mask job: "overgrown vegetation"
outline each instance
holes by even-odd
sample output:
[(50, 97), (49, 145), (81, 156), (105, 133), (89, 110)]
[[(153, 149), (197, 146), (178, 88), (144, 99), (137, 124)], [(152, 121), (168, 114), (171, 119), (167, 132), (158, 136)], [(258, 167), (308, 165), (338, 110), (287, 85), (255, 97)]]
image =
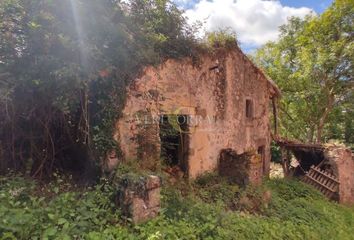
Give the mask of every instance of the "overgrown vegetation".
[(187, 25), (181, 11), (170, 0), (135, 0), (124, 3), (114, 0), (64, 0), (59, 3), (51, 0), (5, 0), (0, 2), (0, 142), (0, 173), (9, 168), (24, 172), (26, 168), (30, 176), (43, 177), (50, 175), (56, 169), (61, 169), (91, 173), (112, 150), (120, 154), (119, 147), (113, 139), (114, 122), (119, 118), (125, 97), (125, 87), (139, 72), (142, 65), (157, 64), (167, 58), (176, 58), (194, 55), (199, 46), (193, 33), (195, 29)]
[(232, 48), (237, 44), (237, 40), (236, 33), (229, 29), (221, 29), (221, 30), (213, 32), (206, 33), (206, 40), (205, 44), (210, 48), (215, 48), (222, 47), (227, 49)]
[(194, 33), (199, 30), (197, 25), (188, 25), (182, 11), (170, 0), (136, 0), (130, 1), (102, 0), (64, 0), (59, 3), (51, 0), (5, 0), (0, 2), (0, 159), (0, 174), (8, 168), (27, 173), (31, 176), (42, 178), (50, 175), (56, 169), (85, 173), (86, 178), (98, 174), (94, 171), (104, 163), (105, 158), (114, 151), (119, 158), (121, 152), (118, 144), (113, 138), (115, 123), (120, 116), (125, 102), (125, 88), (139, 73), (144, 65), (156, 65), (168, 58), (197, 57), (198, 53), (212, 47), (220, 47), (236, 43), (236, 39), (225, 32), (211, 33), (205, 44), (198, 41)]
[[(354, 211), (326, 200), (315, 190), (296, 181), (282, 180), (267, 181), (262, 186), (241, 188), (228, 179), (210, 173), (192, 182), (179, 179), (172, 184), (164, 175), (163, 208), (159, 217), (144, 224), (134, 226), (120, 214), (114, 203), (117, 192), (114, 179), (101, 179), (100, 183), (91, 187), (75, 185), (76, 179), (90, 179), (104, 162), (105, 157), (113, 151), (119, 156), (121, 148), (113, 138), (114, 123), (119, 118), (124, 104), (126, 87), (138, 75), (143, 65), (158, 64), (168, 58), (196, 57), (200, 51), (221, 47), (225, 49), (236, 46), (236, 35), (226, 30), (207, 34), (206, 42), (200, 43), (194, 33), (198, 31), (198, 26), (189, 26), (181, 11), (169, 0), (132, 0), (128, 1), (110, 0), (0, 0), (0, 175), (12, 169), (17, 173), (0, 177), (0, 239), (294, 239), (352, 239), (352, 228), (354, 224)], [(279, 85), (283, 92), (280, 117), (282, 135), (310, 141), (326, 140), (331, 138), (353, 143), (354, 130), (353, 115), (353, 1), (337, 0), (324, 14), (303, 19), (291, 19), (288, 25), (282, 27), (280, 41), (268, 44), (257, 52), (255, 59)], [(128, 161), (118, 166), (118, 174), (129, 173), (133, 179), (146, 171), (138, 161)], [(29, 177), (53, 179), (45, 184)], [(274, 159), (278, 158), (276, 146), (273, 146)], [(57, 169), (65, 173), (56, 174)], [(162, 167), (154, 166), (157, 171)]]
[[(123, 221), (113, 202), (115, 192), (115, 188), (103, 179), (101, 184), (91, 188), (77, 188), (58, 176), (56, 181), (46, 186), (42, 186), (30, 180), (19, 177), (1, 177), (0, 182), (0, 239), (180, 239), (331, 239), (352, 239), (352, 227), (354, 223), (354, 210), (336, 204), (325, 199), (315, 190), (297, 181), (281, 180), (271, 180), (259, 187), (250, 187), (243, 189), (225, 182), (221, 177), (209, 174), (192, 183), (183, 182), (183, 186), (165, 187), (163, 191), (163, 208), (159, 217), (144, 224), (133, 226), (129, 222)], [(233, 202), (232, 208), (228, 203)]]

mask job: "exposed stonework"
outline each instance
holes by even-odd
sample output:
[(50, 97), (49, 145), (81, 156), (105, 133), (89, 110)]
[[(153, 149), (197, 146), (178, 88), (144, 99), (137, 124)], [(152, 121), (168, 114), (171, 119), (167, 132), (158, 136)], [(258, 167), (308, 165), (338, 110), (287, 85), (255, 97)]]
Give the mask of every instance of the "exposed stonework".
[(339, 202), (346, 204), (354, 204), (354, 158), (350, 149), (343, 147), (334, 146), (330, 146), (325, 149), (325, 155), (326, 163), (328, 163), (333, 170), (333, 174), (337, 176), (340, 182), (339, 187)]
[[(119, 142), (126, 159), (135, 159), (142, 162), (147, 162), (149, 157), (159, 161), (161, 147), (158, 118), (164, 115), (171, 115), (176, 114), (188, 116), (188, 132), (184, 133), (188, 139), (188, 153), (184, 160), (188, 164), (185, 168), (189, 177), (194, 178), (203, 173), (217, 169), (218, 165), (218, 160), (223, 149), (230, 149), (239, 155), (246, 152), (255, 151), (261, 147), (263, 151), (260, 166), (262, 166), (259, 178), (269, 173), (270, 151), (270, 136), (269, 103), (271, 98), (278, 93), (275, 85), (265, 77), (237, 47), (227, 52), (200, 56), (201, 62), (197, 67), (189, 58), (178, 60), (168, 60), (157, 67), (146, 67), (141, 76), (132, 83), (127, 92), (127, 99), (122, 118), (117, 123), (115, 138)], [(250, 115), (246, 116), (247, 107)]]
[(157, 216), (159, 212), (160, 208), (160, 193), (161, 183), (159, 177), (151, 175), (145, 178), (141, 178), (134, 180), (129, 179), (129, 177), (125, 178), (123, 177), (120, 182), (120, 189), (118, 190), (117, 203), (120, 208), (121, 208), (123, 215), (131, 219), (133, 223), (141, 223), (146, 221)]
[(263, 173), (262, 166), (261, 156), (255, 153), (256, 152), (251, 152), (245, 153), (241, 155), (237, 155), (235, 152), (230, 149), (226, 149), (221, 152), (219, 162), (219, 174), (222, 176), (226, 176), (230, 178), (239, 185), (245, 185), (250, 183), (257, 184), (261, 183)]

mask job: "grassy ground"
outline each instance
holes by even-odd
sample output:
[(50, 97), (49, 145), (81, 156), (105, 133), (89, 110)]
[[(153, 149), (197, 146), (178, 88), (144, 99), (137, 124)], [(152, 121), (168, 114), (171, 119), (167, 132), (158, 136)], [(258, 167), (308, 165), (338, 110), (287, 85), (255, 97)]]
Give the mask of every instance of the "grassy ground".
[(40, 186), (31, 180), (20, 177), (0, 177), (0, 239), (151, 239), (330, 239), (354, 239), (353, 233), (354, 225), (354, 209), (345, 207), (326, 200), (318, 192), (299, 182), (287, 180), (269, 180), (259, 187), (250, 187), (243, 189), (231, 184), (226, 180), (213, 175), (207, 175), (192, 183), (181, 182), (171, 187), (166, 181), (163, 191), (163, 206), (161, 216), (142, 225), (134, 226), (123, 220), (113, 204), (114, 188), (109, 184), (103, 182), (92, 188), (79, 189), (58, 177), (56, 181), (44, 186)]

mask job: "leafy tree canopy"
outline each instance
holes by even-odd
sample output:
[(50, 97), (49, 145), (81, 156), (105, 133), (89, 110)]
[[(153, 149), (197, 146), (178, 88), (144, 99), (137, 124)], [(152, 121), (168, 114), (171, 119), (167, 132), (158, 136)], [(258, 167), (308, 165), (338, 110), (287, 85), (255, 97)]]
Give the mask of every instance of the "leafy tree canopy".
[(354, 107), (353, 88), (354, 84), (353, 73), (354, 47), (354, 2), (347, 0), (337, 0), (322, 14), (318, 16), (311, 15), (303, 20), (296, 18), (291, 18), (288, 23), (280, 28), (280, 39), (276, 42), (270, 42), (256, 52), (254, 59), (279, 86), (282, 90), (283, 94), (280, 104), (280, 113), (281, 135), (311, 142), (320, 142), (335, 139), (349, 143), (353, 143), (354, 130), (353, 125)]

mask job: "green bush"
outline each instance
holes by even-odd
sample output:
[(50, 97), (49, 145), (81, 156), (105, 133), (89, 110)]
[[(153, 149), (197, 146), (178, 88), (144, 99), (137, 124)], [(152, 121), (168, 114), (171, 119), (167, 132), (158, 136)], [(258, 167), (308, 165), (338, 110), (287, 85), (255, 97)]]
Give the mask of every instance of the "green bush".
[(208, 48), (212, 49), (215, 48), (224, 48), (228, 49), (237, 46), (237, 40), (236, 35), (232, 30), (228, 29), (224, 29), (216, 31), (207, 33), (205, 39), (206, 37), (206, 41), (205, 42)]
[(112, 194), (113, 192), (109, 185), (103, 184), (97, 185), (94, 189), (89, 188), (82, 192), (58, 192), (59, 186), (55, 184), (50, 184), (46, 186), (48, 189), (44, 189), (37, 185), (32, 180), (17, 177), (13, 178), (1, 178), (0, 197), (0, 237), (6, 240), (6, 236), (13, 236), (17, 239), (37, 239), (41, 238), (46, 239), (54, 237), (60, 239), (71, 239), (71, 237), (82, 236), (84, 232), (95, 231), (103, 231), (107, 225), (111, 225), (115, 223), (119, 220), (119, 211), (113, 208)]
[(225, 204), (226, 207), (233, 209), (236, 207), (236, 203), (239, 197), (240, 193), (240, 189), (238, 185), (237, 185), (229, 179), (218, 175), (215, 173), (207, 173), (197, 178), (193, 185), (194, 194), (204, 202), (208, 203), (212, 203), (219, 202)]
[[(112, 200), (115, 192), (114, 188), (105, 180), (93, 188), (75, 189), (59, 188), (59, 192), (54, 188), (66, 184), (61, 181), (54, 182), (43, 187), (30, 180), (19, 177), (0, 177), (0, 239), (87, 239), (91, 240), (120, 239), (248, 239), (352, 239), (352, 227), (354, 223), (354, 210), (326, 200), (319, 192), (300, 182), (287, 180), (271, 180), (258, 187), (250, 186), (245, 189), (229, 189), (224, 197), (217, 193), (217, 189), (228, 188), (229, 183), (216, 175), (209, 174), (189, 184), (189, 193), (185, 192), (187, 188), (183, 187), (183, 192), (177, 187), (168, 186), (162, 190), (162, 208), (160, 216), (143, 224), (134, 226), (121, 220), (119, 211), (115, 208)], [(252, 212), (240, 207), (240, 199), (245, 195), (249, 199), (259, 201), (266, 191), (271, 192), (271, 198), (268, 204), (259, 211)], [(226, 202), (234, 198), (239, 211), (231, 211)], [(234, 193), (236, 197), (228, 194)]]

